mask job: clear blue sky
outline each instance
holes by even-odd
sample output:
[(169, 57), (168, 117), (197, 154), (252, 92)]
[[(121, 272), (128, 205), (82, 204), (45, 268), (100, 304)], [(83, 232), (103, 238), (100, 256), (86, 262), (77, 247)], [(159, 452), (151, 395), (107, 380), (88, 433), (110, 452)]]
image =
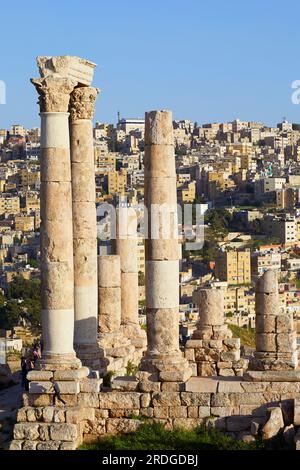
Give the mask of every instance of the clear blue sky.
[(273, 124), (280, 121), (283, 115), (295, 122), (300, 122), (300, 107), (291, 103), (291, 82), (300, 78), (300, 1), (254, 0), (244, 2), (237, 0), (63, 0), (16, 0), (12, 2), (1, 2), (0, 15), (1, 34), (0, 79), (7, 83), (7, 105), (0, 105), (0, 128), (9, 126), (13, 123), (21, 123), (28, 127), (39, 124), (36, 92), (29, 82), (30, 77), (38, 76), (35, 60), (36, 55), (78, 55), (98, 63), (94, 84), (102, 89), (96, 111), (96, 120), (115, 122), (118, 109), (123, 117), (141, 117), (147, 109), (171, 109), (176, 119), (184, 118), (204, 122), (231, 120), (235, 118), (264, 121)]

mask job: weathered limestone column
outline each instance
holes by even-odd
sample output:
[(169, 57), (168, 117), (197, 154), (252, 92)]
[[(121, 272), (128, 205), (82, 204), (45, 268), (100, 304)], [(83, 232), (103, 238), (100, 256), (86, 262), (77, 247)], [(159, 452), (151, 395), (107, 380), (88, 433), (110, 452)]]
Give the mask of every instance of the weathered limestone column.
[(210, 289), (201, 289), (197, 291), (197, 302), (199, 309), (199, 316), (196, 325), (196, 329), (193, 334), (193, 339), (201, 338), (202, 339), (214, 339), (227, 338), (230, 334), (226, 324), (225, 326), (224, 311), (224, 295), (222, 290), (218, 289)]
[(298, 366), (298, 358), (296, 338), (296, 332), (293, 321), (293, 315), (280, 306), (279, 299), (277, 274), (276, 270), (267, 270), (258, 281), (256, 285), (256, 350), (254, 357), (250, 364), (250, 369), (254, 370), (269, 371), (284, 371), (295, 370)]
[(145, 278), (148, 346), (146, 355), (142, 362), (142, 369), (159, 373), (159, 381), (185, 381), (190, 377), (191, 371), (179, 348), (179, 256), (178, 241), (176, 180), (172, 114), (168, 111), (152, 111), (145, 114), (145, 191), (144, 195), (145, 205), (148, 212), (148, 237), (145, 241)]
[(99, 368), (100, 361), (99, 354), (99, 347), (97, 343), (98, 291), (97, 266), (97, 234), (95, 196), (95, 177), (92, 121), (96, 99), (99, 89), (91, 87), (78, 87), (71, 93), (70, 108), (71, 165), (72, 182), (73, 232), (74, 266), (75, 330), (74, 335), (74, 345), (77, 354), (84, 364), (94, 369)]
[(129, 340), (125, 338), (121, 330), (121, 280), (120, 257), (117, 255), (100, 255), (98, 259), (99, 303), (99, 345), (102, 353), (101, 364), (101, 369), (104, 373), (110, 371), (123, 376), (126, 372), (126, 368), (130, 355), (135, 351)]
[(224, 295), (222, 290), (213, 288), (203, 288), (198, 290), (194, 294), (194, 299), (198, 306), (199, 310), (199, 315), (195, 330), (191, 340), (187, 341), (185, 348), (185, 356), (190, 362), (190, 364), (193, 368), (193, 374), (200, 376), (211, 376), (215, 375), (226, 376), (242, 376), (249, 362), (240, 357), (240, 338), (232, 338), (232, 334), (225, 323), (224, 312)]
[(115, 333), (119, 331), (121, 323), (121, 284), (120, 257), (117, 255), (103, 255), (98, 257), (98, 274), (99, 296), (99, 333)]
[(31, 80), (39, 94), (41, 124), (41, 277), (43, 348), (42, 358), (39, 365), (42, 368), (58, 369), (71, 368), (79, 368), (82, 364), (76, 357), (73, 347), (74, 325), (74, 285), (73, 252), (72, 207), (69, 131), (69, 116), (68, 109), (71, 92), (76, 84), (73, 80), (56, 75), (52, 75), (44, 78)]
[(129, 207), (119, 207), (117, 217), (117, 226), (116, 253), (120, 256), (121, 276), (121, 329), (125, 337), (129, 338), (134, 346), (142, 351), (146, 346), (146, 335), (139, 325), (138, 312), (138, 277), (137, 226), (137, 216), (135, 210)]

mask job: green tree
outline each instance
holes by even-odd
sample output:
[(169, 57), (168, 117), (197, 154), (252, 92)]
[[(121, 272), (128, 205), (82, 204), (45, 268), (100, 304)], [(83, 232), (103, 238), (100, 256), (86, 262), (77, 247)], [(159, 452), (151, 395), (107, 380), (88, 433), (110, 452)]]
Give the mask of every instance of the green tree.
[(0, 327), (6, 329), (10, 329), (18, 324), (21, 314), (21, 308), (19, 304), (15, 301), (11, 301), (13, 302), (7, 302), (6, 305), (1, 307), (0, 310)]

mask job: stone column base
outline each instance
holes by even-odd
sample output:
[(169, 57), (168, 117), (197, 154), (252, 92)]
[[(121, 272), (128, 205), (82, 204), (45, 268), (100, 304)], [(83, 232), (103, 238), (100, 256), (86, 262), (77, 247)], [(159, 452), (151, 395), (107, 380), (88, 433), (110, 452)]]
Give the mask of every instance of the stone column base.
[(72, 354), (52, 355), (43, 353), (42, 358), (38, 360), (35, 366), (35, 370), (53, 371), (62, 370), (76, 370), (81, 368), (82, 366), (81, 360), (77, 358), (75, 352)]
[(95, 344), (75, 344), (74, 346), (77, 356), (81, 361), (84, 366), (88, 367), (92, 370), (100, 370), (101, 366), (101, 360), (104, 356), (103, 350), (99, 346), (96, 342)]
[(298, 365), (298, 351), (296, 350), (293, 352), (261, 352), (257, 351), (254, 353), (254, 357), (250, 359), (249, 368), (250, 370), (263, 371), (292, 371), (297, 369)]
[(186, 382), (192, 375), (192, 370), (189, 366), (188, 361), (179, 352), (177, 355), (169, 356), (152, 356), (148, 355), (143, 358), (141, 362), (140, 370), (159, 375), (158, 376), (158, 381), (165, 382)]

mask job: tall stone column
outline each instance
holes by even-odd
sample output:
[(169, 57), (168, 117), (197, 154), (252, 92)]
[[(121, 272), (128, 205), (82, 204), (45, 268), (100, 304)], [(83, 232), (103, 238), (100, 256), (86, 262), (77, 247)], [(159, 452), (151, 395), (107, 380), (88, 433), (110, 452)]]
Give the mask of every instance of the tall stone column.
[(119, 207), (118, 211), (117, 222), (116, 253), (120, 256), (121, 278), (121, 329), (125, 337), (129, 338), (134, 346), (142, 351), (146, 346), (146, 337), (145, 333), (141, 328), (139, 324), (138, 313), (138, 276), (137, 225), (137, 215), (134, 209), (129, 207)]
[(145, 279), (148, 347), (145, 357), (142, 362), (142, 370), (157, 372), (160, 381), (186, 381), (191, 375), (187, 360), (183, 358), (179, 346), (179, 252), (178, 243), (176, 178), (172, 116), (170, 111), (152, 111), (145, 114), (145, 155), (144, 159), (145, 171), (145, 182), (144, 195), (145, 205), (148, 212), (148, 237), (145, 241)]
[(39, 368), (52, 369), (80, 368), (81, 362), (76, 357), (73, 347), (74, 325), (74, 290), (73, 245), (72, 210), (70, 152), (69, 133), (69, 115), (68, 111), (70, 94), (77, 83), (73, 80), (56, 75), (52, 75), (43, 78), (31, 80), (39, 94), (39, 98), (41, 122), (41, 190), (40, 194), (41, 204), (41, 289), (43, 350)]
[(94, 369), (99, 368), (100, 361), (99, 356), (99, 348), (97, 342), (98, 293), (97, 264), (97, 234), (95, 196), (95, 179), (92, 121), (96, 99), (99, 89), (91, 87), (78, 87), (71, 93), (70, 108), (71, 167), (72, 179), (73, 232), (74, 266), (75, 330), (74, 335), (74, 345), (77, 354), (84, 364)]

